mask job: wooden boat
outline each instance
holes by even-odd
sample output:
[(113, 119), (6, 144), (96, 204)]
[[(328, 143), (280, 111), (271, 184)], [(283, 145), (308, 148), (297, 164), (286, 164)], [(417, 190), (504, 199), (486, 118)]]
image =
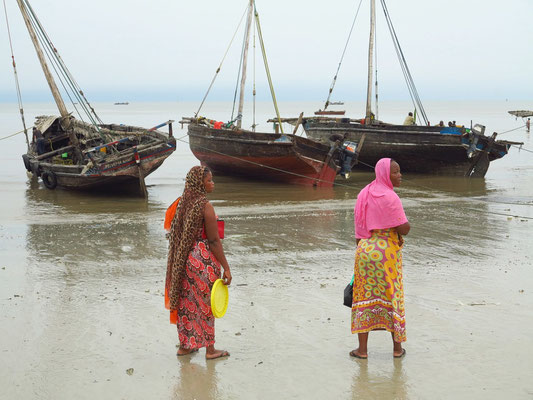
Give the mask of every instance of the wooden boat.
[[(27, 0), (17, 0), (22, 15), (38, 56), (40, 63), (61, 116), (38, 116), (34, 125), (34, 136), (31, 145), (26, 132), (28, 151), (22, 157), (26, 169), (36, 177), (40, 177), (47, 188), (52, 189), (59, 187), (74, 189), (112, 189), (119, 192), (123, 189), (129, 192), (129, 188), (132, 184), (146, 197), (147, 193), (144, 178), (157, 169), (176, 148), (176, 142), (172, 135), (172, 120), (150, 129), (131, 126), (108, 124), (102, 123), (76, 83), (49, 39), (41, 24), (36, 21), (36, 17)], [(48, 56), (55, 66), (56, 71), (71, 90), (69, 97), (79, 100), (72, 105), (81, 117), (80, 109), (85, 112), (88, 122), (74, 118), (65, 106), (54, 79), (49, 70), (41, 45), (46, 46)], [(165, 125), (169, 125), (169, 135), (156, 130)], [(25, 127), (23, 111), (22, 120)]]
[[(144, 193), (143, 185), (138, 183), (159, 167), (163, 162), (176, 148), (176, 142), (172, 135), (172, 121), (168, 122), (170, 132), (168, 136), (154, 129), (148, 130), (138, 127), (122, 125), (98, 125), (98, 130), (90, 124), (71, 118), (67, 129), (63, 126), (61, 117), (53, 116), (41, 116), (36, 118), (34, 126), (41, 131), (44, 137), (44, 153), (39, 154), (35, 146), (27, 153), (22, 156), (26, 169), (42, 179), (44, 185), (51, 190), (57, 187), (72, 189), (112, 189), (119, 192), (121, 188), (128, 191), (128, 186), (141, 189)], [(72, 137), (76, 138), (78, 145), (72, 145)]]
[(255, 8), (254, 0), (249, 0), (248, 13), (241, 64), (242, 70), (237, 118), (227, 123), (212, 120), (202, 117), (197, 117), (200, 109), (192, 119), (184, 117), (181, 123), (188, 123), (189, 148), (197, 158), (216, 173), (250, 178), (263, 181), (267, 180), (302, 185), (328, 187), (332, 187), (337, 173), (348, 174), (351, 167), (357, 160), (357, 151), (352, 151), (340, 141), (325, 145), (317, 141), (291, 134), (284, 134), (269, 73), (267, 74), (277, 115), (276, 128), (281, 129), (281, 133), (263, 133), (255, 132), (255, 123), (252, 131), (242, 129), (242, 117), (249, 37), (253, 11), (255, 10), (255, 21), (265, 64), (265, 70), (269, 71), (264, 48), (258, 14)]
[[(301, 120), (306, 134), (310, 137), (327, 143), (329, 138), (334, 134), (341, 135), (346, 140), (358, 142), (362, 135), (366, 134), (365, 150), (360, 156), (360, 165), (366, 164), (372, 166), (382, 157), (392, 157), (401, 164), (402, 171), (435, 174), (444, 174), (481, 177), (486, 174), (490, 162), (504, 156), (512, 145), (522, 144), (515, 142), (495, 140), (496, 133), (489, 137), (484, 134), (485, 127), (477, 124), (477, 128), (430, 126), (396, 35), (384, 0), (381, 1), (393, 39), (414, 105), (416, 112), (422, 119), (422, 126), (389, 124), (378, 120), (373, 111), (372, 99), (374, 51), (375, 17), (375, 0), (371, 0), (371, 18), (369, 44), (368, 65), (367, 100), (365, 117), (361, 119), (308, 117)], [(336, 74), (329, 92), (330, 96), (337, 76)], [(283, 120), (295, 124), (296, 118)], [(377, 96), (374, 110), (377, 110)]]
[(340, 135), (346, 140), (357, 142), (366, 134), (365, 151), (359, 155), (359, 165), (374, 166), (379, 159), (385, 157), (390, 157), (396, 160), (401, 166), (402, 172), (427, 173), (439, 175), (449, 175), (482, 177), (486, 174), (490, 162), (505, 156), (508, 152), (511, 145), (518, 145), (522, 143), (500, 140), (495, 140), (496, 134), (489, 136), (484, 135), (485, 126), (477, 125), (471, 130), (464, 127), (411, 126), (385, 124), (379, 122), (367, 125), (358, 121), (348, 119), (326, 120), (318, 120), (314, 118), (307, 118), (302, 121), (305, 131), (309, 136), (327, 143), (332, 134)]
[(345, 113), (345, 111), (343, 110), (339, 111), (329, 110), (319, 110), (314, 112), (315, 115), (344, 115)]
[(337, 174), (340, 170), (340, 161), (342, 154), (342, 149), (338, 147), (333, 147), (302, 137), (291, 134), (284, 134), (262, 133), (240, 130), (222, 129), (215, 129), (205, 125), (200, 121), (189, 123), (188, 130), (190, 148), (194, 155), (205, 165), (218, 174), (238, 176), (261, 180), (274, 181), (293, 184), (322, 187), (331, 187)]
[(529, 110), (516, 110), (514, 111), (508, 111), (508, 113), (516, 117), (526, 118), (529, 117), (533, 116), (533, 111)]

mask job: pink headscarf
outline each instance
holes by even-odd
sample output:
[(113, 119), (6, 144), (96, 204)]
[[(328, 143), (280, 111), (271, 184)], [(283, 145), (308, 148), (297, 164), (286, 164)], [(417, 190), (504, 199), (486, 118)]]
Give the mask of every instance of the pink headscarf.
[(400, 199), (394, 191), (390, 176), (390, 172), (391, 158), (382, 158), (377, 163), (375, 167), (376, 179), (362, 189), (357, 198), (354, 213), (355, 232), (356, 238), (370, 238), (372, 229), (385, 229), (395, 227), (403, 224), (408, 221), (406, 216)]

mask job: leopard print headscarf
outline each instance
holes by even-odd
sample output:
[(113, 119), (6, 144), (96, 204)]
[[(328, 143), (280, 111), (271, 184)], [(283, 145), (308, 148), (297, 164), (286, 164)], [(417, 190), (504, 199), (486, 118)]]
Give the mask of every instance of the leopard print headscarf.
[(179, 300), (180, 282), (184, 275), (186, 262), (189, 254), (193, 247), (195, 242), (200, 235), (203, 227), (204, 209), (207, 202), (206, 191), (203, 180), (206, 175), (209, 171), (208, 167), (196, 166), (187, 173), (185, 188), (171, 225), (168, 257), (167, 262), (166, 287), (169, 296), (170, 304), (170, 311), (177, 310), (179, 306)]

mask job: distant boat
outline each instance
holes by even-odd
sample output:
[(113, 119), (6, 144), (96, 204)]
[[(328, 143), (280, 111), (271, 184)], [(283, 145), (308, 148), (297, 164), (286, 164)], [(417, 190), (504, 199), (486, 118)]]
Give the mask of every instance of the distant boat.
[(533, 111), (527, 110), (517, 110), (515, 111), (508, 111), (508, 113), (516, 117), (519, 117), (524, 118), (533, 116)]
[(315, 115), (344, 115), (345, 113), (345, 111), (343, 110), (339, 111), (325, 110), (319, 110), (314, 112)]
[(129, 105), (129, 102), (115, 102), (114, 105)]

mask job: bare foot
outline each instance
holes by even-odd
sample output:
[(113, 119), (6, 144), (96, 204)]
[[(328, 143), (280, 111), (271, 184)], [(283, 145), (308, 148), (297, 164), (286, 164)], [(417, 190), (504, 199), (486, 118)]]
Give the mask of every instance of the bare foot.
[(218, 350), (214, 349), (211, 351), (206, 351), (206, 359), (210, 360), (219, 358), (223, 357), (227, 357), (230, 356), (229, 352), (228, 352), (224, 350)]
[(359, 347), (358, 349), (353, 350), (349, 353), (351, 357), (357, 358), (360, 359), (366, 359), (368, 358), (368, 354), (367, 353), (363, 353), (359, 351)]
[(198, 349), (187, 349), (180, 347), (179, 348), (177, 352), (177, 356), (182, 356), (190, 354), (198, 351)]

